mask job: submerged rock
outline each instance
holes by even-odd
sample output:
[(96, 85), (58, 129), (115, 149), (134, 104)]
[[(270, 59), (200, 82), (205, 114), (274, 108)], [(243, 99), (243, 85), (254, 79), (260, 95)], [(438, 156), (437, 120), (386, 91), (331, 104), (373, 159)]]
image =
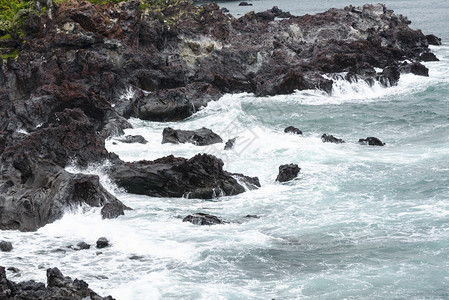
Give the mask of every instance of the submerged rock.
[(81, 299), (104, 300), (115, 300), (110, 296), (102, 297), (90, 289), (85, 281), (77, 279), (73, 280), (69, 277), (65, 276), (56, 268), (47, 269), (47, 286), (43, 283), (39, 283), (32, 280), (18, 283), (8, 280), (6, 276), (5, 268), (0, 265), (0, 298), (3, 299)]
[(185, 222), (189, 222), (196, 225), (212, 225), (230, 223), (226, 221), (225, 221), (220, 218), (216, 216), (204, 213), (194, 213), (196, 214), (186, 216), (182, 221)]
[(167, 143), (172, 143), (176, 144), (181, 143), (191, 143), (195, 145), (200, 146), (209, 145), (217, 143), (222, 143), (223, 141), (221, 137), (209, 129), (204, 127), (196, 130), (179, 130), (168, 127), (163, 130), (163, 137), (162, 144)]
[(297, 176), (300, 171), (300, 169), (297, 164), (288, 164), (284, 165), (281, 165), (279, 168), (279, 173), (276, 179), (276, 181), (282, 182), (286, 182), (292, 180), (297, 177)]
[(323, 134), (321, 137), (322, 142), (325, 143), (329, 142), (330, 143), (337, 143), (337, 144), (341, 143), (345, 143), (345, 141), (341, 139), (337, 138), (332, 135)]
[(382, 142), (382, 141), (375, 137), (368, 137), (365, 139), (359, 139), (359, 144), (365, 145), (378, 146), (383, 146), (386, 144)]
[(148, 142), (143, 136), (139, 135), (128, 135), (122, 138), (117, 138), (116, 140), (121, 142), (124, 143), (134, 143), (147, 144)]
[(292, 126), (289, 126), (284, 129), (284, 133), (290, 133), (300, 135), (302, 135), (302, 131), (297, 128)]

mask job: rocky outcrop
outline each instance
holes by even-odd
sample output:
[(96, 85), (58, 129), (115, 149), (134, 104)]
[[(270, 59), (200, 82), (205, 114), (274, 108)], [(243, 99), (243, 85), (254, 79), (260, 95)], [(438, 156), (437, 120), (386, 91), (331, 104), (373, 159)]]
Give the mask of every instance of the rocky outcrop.
[(175, 144), (182, 143), (191, 143), (198, 146), (202, 146), (209, 145), (217, 143), (222, 143), (223, 141), (221, 137), (209, 129), (204, 127), (196, 130), (179, 130), (168, 127), (163, 130), (162, 136), (163, 134), (162, 144), (167, 143), (171, 143)]
[(359, 144), (365, 145), (378, 146), (382, 146), (386, 145), (379, 139), (375, 137), (368, 137), (365, 139), (359, 139)]
[[(224, 93), (250, 92), (258, 96), (292, 93), (296, 90), (317, 89), (330, 92), (333, 84), (332, 74), (346, 72), (348, 80), (379, 81), (386, 86), (396, 84), (402, 72), (409, 72), (398, 63), (410, 60), (410, 72), (426, 76), (425, 67), (416, 63), (434, 59), (428, 45), (440, 43), (438, 38), (410, 28), (408, 19), (389, 10), (384, 12), (382, 4), (331, 10), (317, 15), (293, 16), (276, 8), (260, 13), (251, 12), (239, 18), (224, 14), (215, 3), (198, 7), (190, 0), (169, 0), (157, 7), (148, 7), (135, 0), (107, 5), (95, 5), (89, 2), (74, 0), (57, 3), (44, 14), (32, 15), (24, 24), (24, 36), (3, 43), (20, 50), (18, 57), (0, 61), (0, 229), (34, 230), (61, 217), (65, 210), (82, 205), (102, 207), (103, 218), (120, 216), (127, 207), (103, 188), (96, 176), (69, 173), (64, 169), (70, 164), (81, 166), (109, 161), (112, 166), (111, 176), (117, 183), (133, 192), (155, 196), (172, 197), (184, 196), (207, 199), (220, 195), (234, 195), (256, 185), (256, 180), (224, 171), (220, 160), (207, 156), (196, 156), (188, 160), (170, 157), (150, 162), (123, 163), (118, 157), (105, 149), (104, 140), (112, 136), (121, 136), (131, 125), (126, 119), (133, 117), (155, 121), (175, 121), (187, 118), (211, 101), (219, 99)], [(204, 138), (186, 138), (197, 145), (218, 141), (218, 137)], [(181, 142), (177, 135), (166, 138)]]
[(73, 280), (69, 277), (64, 275), (56, 268), (47, 269), (47, 286), (43, 283), (36, 282), (32, 280), (24, 282), (16, 283), (7, 279), (5, 269), (4, 267), (0, 266), (0, 299), (33, 299), (37, 300), (52, 299), (81, 299), (104, 300), (113, 300), (112, 296), (102, 297), (90, 289), (88, 285), (85, 281), (77, 279)]
[[(124, 188), (130, 193), (147, 195), (157, 197), (178, 197), (208, 199), (212, 199), (221, 196), (227, 196), (236, 195), (244, 192), (245, 188), (239, 183), (239, 181), (254, 188), (260, 187), (258, 179), (244, 176), (240, 174), (233, 174), (223, 170), (223, 162), (219, 159), (211, 155), (203, 154), (199, 154), (190, 159), (180, 158), (169, 156), (152, 161), (143, 161), (123, 164), (114, 166), (109, 173), (112, 180), (120, 187)], [(237, 177), (239, 180), (235, 179), (233, 176)]]
[(291, 181), (292, 180), (297, 177), (297, 176), (300, 171), (300, 169), (297, 164), (285, 164), (287, 165), (283, 165), (279, 166), (279, 173), (276, 179), (276, 181), (283, 182)]
[(230, 222), (225, 221), (220, 218), (216, 216), (204, 213), (194, 213), (196, 214), (189, 215), (185, 217), (182, 221), (185, 222), (189, 222), (195, 225), (208, 225), (225, 224)]
[(332, 135), (323, 134), (321, 137), (322, 142), (325, 143), (337, 143), (335, 144), (345, 143), (345, 141), (341, 139), (337, 138)]

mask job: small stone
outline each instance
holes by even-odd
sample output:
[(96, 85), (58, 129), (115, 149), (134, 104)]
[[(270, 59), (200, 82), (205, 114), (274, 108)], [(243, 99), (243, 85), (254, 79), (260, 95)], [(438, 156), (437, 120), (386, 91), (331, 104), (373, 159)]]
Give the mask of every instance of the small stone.
[(144, 257), (145, 256), (133, 255), (128, 258), (131, 260), (142, 260)]
[(101, 237), (97, 240), (96, 245), (96, 247), (99, 249), (101, 249), (109, 246), (109, 242), (105, 237)]
[(244, 1), (245, 2), (241, 2), (240, 1), (239, 6), (251, 6), (254, 4), (246, 2)]
[(11, 243), (12, 242), (2, 241), (0, 243), (0, 251), (4, 252), (8, 252), (12, 251), (13, 247)]
[(211, 225), (229, 223), (216, 216), (204, 213), (194, 213), (196, 214), (186, 216), (183, 220), (183, 222), (189, 222), (196, 225)]

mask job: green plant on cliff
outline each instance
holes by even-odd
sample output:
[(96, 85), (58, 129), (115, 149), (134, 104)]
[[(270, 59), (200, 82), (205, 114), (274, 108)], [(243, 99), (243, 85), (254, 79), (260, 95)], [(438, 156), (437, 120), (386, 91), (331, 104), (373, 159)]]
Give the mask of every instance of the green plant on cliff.
[(17, 0), (0, 0), (0, 36), (4, 37), (9, 35), (13, 38), (16, 38), (25, 34), (24, 29), (25, 22), (28, 17), (30, 13), (35, 13), (35, 1)]

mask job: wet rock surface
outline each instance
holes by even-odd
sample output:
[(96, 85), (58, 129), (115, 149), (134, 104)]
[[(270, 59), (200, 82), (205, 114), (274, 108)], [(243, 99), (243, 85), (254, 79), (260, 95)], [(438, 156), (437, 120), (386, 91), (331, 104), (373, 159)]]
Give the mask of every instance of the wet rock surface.
[(297, 164), (285, 164), (287, 165), (283, 165), (279, 166), (279, 173), (276, 179), (276, 181), (281, 182), (285, 182), (290, 181), (297, 177), (300, 171), (300, 169)]
[[(206, 199), (212, 199), (221, 196), (227, 196), (236, 195), (245, 192), (245, 188), (239, 182), (254, 188), (261, 187), (258, 179), (245, 176), (241, 174), (234, 174), (223, 170), (223, 161), (211, 155), (205, 154), (199, 154), (189, 159), (174, 157), (173, 155), (161, 158), (154, 161), (144, 161), (128, 163), (114, 166), (110, 171), (110, 177), (118, 186), (124, 188), (130, 193), (147, 195), (157, 197), (180, 197)], [(238, 182), (234, 177), (239, 178)]]
[(104, 300), (113, 300), (112, 296), (102, 297), (90, 289), (85, 281), (77, 279), (72, 280), (71, 278), (62, 274), (59, 269), (55, 268), (47, 269), (47, 286), (43, 283), (36, 282), (32, 280), (18, 283), (8, 280), (6, 276), (5, 268), (0, 265), (0, 299), (33, 299), (37, 300), (56, 299), (81, 299)]
[(223, 224), (230, 223), (216, 216), (204, 213), (194, 213), (196, 214), (189, 215), (182, 219), (183, 222), (189, 222), (195, 225), (210, 225)]
[(322, 142), (325, 143), (337, 143), (335, 144), (345, 143), (345, 141), (341, 139), (337, 138), (332, 135), (323, 134), (321, 137)]
[(293, 134), (302, 135), (302, 131), (297, 128), (293, 126), (289, 126), (284, 129), (284, 133), (289, 133)]
[(368, 137), (365, 139), (359, 139), (358, 143), (364, 145), (377, 146), (382, 146), (386, 145), (379, 139), (375, 137)]
[(223, 142), (222, 138), (211, 130), (204, 127), (196, 130), (179, 130), (168, 127), (163, 130), (162, 136), (163, 134), (162, 144), (167, 143), (171, 143), (175, 144), (182, 143), (191, 143), (198, 146), (202, 146), (209, 145), (217, 143), (221, 143)]

